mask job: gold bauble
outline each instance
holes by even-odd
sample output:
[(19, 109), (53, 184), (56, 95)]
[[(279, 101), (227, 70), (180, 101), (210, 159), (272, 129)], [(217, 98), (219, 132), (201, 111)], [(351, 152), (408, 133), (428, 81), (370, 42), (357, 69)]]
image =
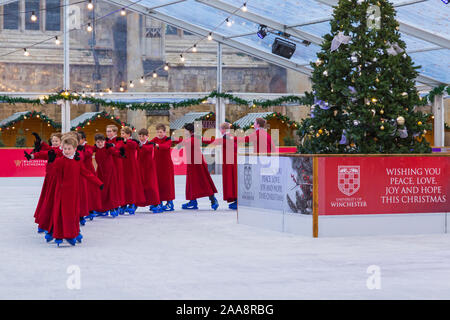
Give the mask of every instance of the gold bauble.
[(384, 130), (384, 126), (382, 126), (381, 125), (380, 130)]
[(321, 130), (320, 128), (318, 131), (319, 134), (322, 134), (323, 132), (322, 128)]
[(380, 111), (380, 114), (384, 114), (384, 110), (382, 108)]
[(399, 126), (400, 124), (401, 126), (405, 124), (405, 118), (401, 116), (399, 116), (396, 120)]
[(417, 124), (420, 126), (421, 124), (422, 126), (422, 122), (420, 120)]

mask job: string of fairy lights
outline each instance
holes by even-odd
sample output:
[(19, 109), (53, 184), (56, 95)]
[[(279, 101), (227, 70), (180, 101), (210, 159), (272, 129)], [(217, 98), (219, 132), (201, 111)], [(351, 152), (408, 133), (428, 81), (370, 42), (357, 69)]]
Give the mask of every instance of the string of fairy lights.
[[(247, 3), (251, 0), (248, 0), (238, 7), (216, 26), (210, 30), (207, 36), (202, 37), (192, 45), (181, 52), (179, 56), (181, 64), (185, 62), (185, 55), (189, 52), (196, 53), (198, 50), (198, 45), (204, 41), (213, 41), (215, 31), (225, 23), (227, 27), (231, 27), (234, 23), (233, 16), (239, 11), (248, 12)], [(80, 26), (90, 33), (94, 31), (94, 23), (107, 17), (115, 13), (119, 12), (121, 16), (127, 16), (127, 9), (143, 0), (139, 0), (119, 9), (108, 13), (102, 16), (92, 19)], [(16, 49), (1, 55), (0, 58), (22, 51), (25, 57), (31, 56), (29, 49), (50, 41), (54, 41), (55, 45), (60, 45), (61, 43), (60, 37), (64, 35), (64, 32), (58, 36), (54, 36), (32, 44), (22, 49)], [(170, 68), (169, 63), (166, 62), (156, 68), (151, 72), (142, 75), (139, 79), (129, 80), (128, 87), (133, 88), (137, 82), (144, 85), (146, 77), (158, 78), (158, 71), (162, 69), (167, 72)], [(71, 5), (83, 3), (87, 3), (86, 6), (89, 11), (94, 10), (94, 4), (92, 0), (84, 0), (71, 4)], [(38, 17), (35, 10), (31, 10), (20, 13), (30, 13), (31, 11), (30, 21), (34, 23), (38, 23)], [(64, 5), (47, 8), (43, 8), (38, 11), (42, 11), (64, 7)], [(124, 93), (125, 89), (124, 86), (120, 85), (119, 91)], [(113, 92), (111, 88), (107, 88), (105, 92), (110, 93)], [(78, 29), (72, 29), (67, 31), (67, 33), (77, 30)], [(103, 97), (103, 91), (98, 94)], [(90, 95), (96, 95), (93, 91)]]

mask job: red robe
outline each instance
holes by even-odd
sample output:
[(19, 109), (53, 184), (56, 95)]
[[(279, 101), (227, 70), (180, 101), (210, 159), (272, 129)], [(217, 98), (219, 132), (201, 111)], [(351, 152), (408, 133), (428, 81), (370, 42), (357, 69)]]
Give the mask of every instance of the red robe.
[(162, 201), (170, 201), (175, 199), (174, 167), (171, 155), (171, 148), (172, 142), (171, 138), (167, 137), (160, 139), (156, 137), (150, 141), (158, 145), (160, 147), (155, 148), (155, 155), (157, 178), (160, 197)]
[(138, 150), (138, 159), (142, 184), (144, 190), (145, 202), (138, 205), (142, 206), (153, 205), (157, 205), (161, 203), (158, 185), (157, 175), (156, 164), (154, 157), (154, 146), (147, 141), (146, 143), (141, 146)]
[(237, 137), (238, 142), (253, 143), (253, 153), (269, 153), (276, 152), (276, 148), (273, 142), (271, 137), (265, 129), (258, 129), (248, 136), (242, 137)]
[(145, 206), (146, 200), (145, 201), (143, 182), (142, 184), (141, 172), (139, 167), (139, 163), (137, 159), (137, 150), (139, 146), (135, 141), (131, 140), (127, 140), (123, 145), (125, 149), (125, 158), (123, 159), (124, 177), (125, 182), (123, 186), (125, 190), (125, 199), (127, 204), (132, 204)]
[(55, 160), (54, 167), (57, 183), (56, 192), (50, 228), (55, 239), (71, 239), (78, 236), (80, 228), (79, 220), (80, 190), (81, 176), (85, 177), (88, 181), (98, 187), (104, 183), (83, 166), (83, 162), (68, 158), (64, 156)]
[(181, 142), (185, 147), (187, 163), (186, 188), (186, 200), (194, 200), (203, 197), (208, 197), (214, 195), (217, 191), (213, 181), (208, 170), (208, 167), (201, 150), (201, 138), (191, 135), (190, 139), (186, 139)]
[[(120, 206), (125, 206), (127, 201), (126, 202), (125, 195), (125, 184), (124, 175), (123, 158), (119, 157), (115, 157), (113, 158), (114, 162), (114, 173), (117, 177), (117, 181), (120, 188), (120, 190), (118, 194), (117, 195), (119, 203), (120, 201)], [(124, 145), (122, 141), (118, 141), (116, 136), (112, 139), (106, 139), (106, 143), (110, 143), (114, 144), (116, 149), (118, 150)]]
[(93, 150), (95, 153), (95, 157), (97, 164), (97, 176), (104, 184), (104, 188), (100, 191), (101, 205), (97, 211), (101, 212), (105, 212), (116, 208), (121, 206), (120, 197), (119, 195), (122, 191), (122, 187), (123, 186), (119, 185), (117, 178), (119, 177), (115, 174), (114, 158), (120, 157), (120, 153), (117, 149), (113, 147), (109, 148), (104, 147), (100, 149), (95, 146), (94, 145)]
[[(48, 222), (51, 218), (54, 197), (56, 185), (56, 177), (54, 173), (54, 168), (53, 163), (46, 163), (46, 172), (43, 185), (41, 191), (40, 197), (34, 215), (35, 221), (41, 229), (48, 231), (47, 226), (48, 226)], [(38, 160), (48, 160), (48, 151), (41, 151), (34, 153), (34, 159)], [(57, 158), (62, 156), (62, 150), (58, 147), (51, 147), (49, 148), (55, 150), (56, 156)]]
[[(90, 211), (98, 211), (102, 208), (101, 195), (101, 191), (93, 185), (87, 182), (83, 177), (81, 185), (82, 194), (81, 205), (84, 210), (80, 213), (86, 213), (82, 216), (86, 216)], [(87, 169), (92, 173), (95, 174), (95, 169), (93, 165), (92, 159), (94, 151), (94, 147), (84, 143), (84, 148), (82, 151), (78, 151), (85, 167)], [(82, 205), (84, 201), (85, 205)]]
[(226, 134), (220, 139), (215, 139), (214, 144), (222, 146), (222, 171), (223, 193), (223, 199), (228, 202), (233, 202), (237, 200), (237, 138)]

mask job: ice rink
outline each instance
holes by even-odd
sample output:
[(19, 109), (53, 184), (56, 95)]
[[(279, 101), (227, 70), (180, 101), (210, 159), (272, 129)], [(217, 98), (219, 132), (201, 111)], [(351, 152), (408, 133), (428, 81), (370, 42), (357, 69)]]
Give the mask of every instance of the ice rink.
[[(43, 178), (0, 178), (0, 196), (2, 208), (0, 215), (0, 299), (275, 299), (450, 299), (450, 239), (447, 235), (388, 236), (315, 239), (268, 231), (237, 224), (236, 215), (222, 200), (218, 211), (210, 210), (208, 198), (199, 201), (200, 211), (183, 211), (179, 209), (184, 200), (184, 177), (177, 177), (176, 212), (150, 215), (147, 208), (140, 208), (135, 216), (120, 216), (116, 218), (98, 218), (82, 227), (83, 243), (74, 247), (66, 245), (58, 249), (54, 243), (47, 244), (42, 235), (37, 234), (33, 216)], [(380, 289), (368, 289), (367, 282), (369, 276), (366, 269), (374, 264), (379, 269)], [(74, 275), (67, 272), (72, 265), (80, 271), (80, 289), (70, 289), (66, 282)], [(214, 176), (221, 200), (221, 176)]]

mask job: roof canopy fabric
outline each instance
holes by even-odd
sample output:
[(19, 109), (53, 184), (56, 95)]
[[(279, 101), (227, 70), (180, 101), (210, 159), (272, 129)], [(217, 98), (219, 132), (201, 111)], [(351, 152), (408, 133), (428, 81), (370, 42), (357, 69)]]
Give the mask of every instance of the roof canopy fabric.
[[(338, 0), (143, 0), (139, 1), (119, 0), (107, 0), (109, 2), (157, 19), (203, 37), (212, 32), (214, 40), (269, 62), (307, 74), (311, 72), (309, 63), (316, 60), (316, 56), (323, 35), (329, 32), (329, 23), (333, 10), (332, 6), (337, 4)], [(421, 65), (421, 76), (417, 79), (418, 83), (434, 86), (445, 83), (450, 83), (450, 59), (448, 59), (450, 49), (449, 26), (449, 8), (439, 0), (390, 0), (396, 8), (402, 38), (407, 44), (408, 52), (417, 65)], [(308, 46), (298, 45), (294, 54), (289, 60), (271, 53), (271, 46), (276, 35), (270, 33), (263, 39), (258, 38), (256, 34), (260, 24), (265, 25), (271, 30), (290, 33), (292, 42), (300, 42), (307, 39), (312, 44)], [(229, 16), (234, 23), (230, 27), (222, 23)], [(248, 11), (239, 10), (246, 3)]]

